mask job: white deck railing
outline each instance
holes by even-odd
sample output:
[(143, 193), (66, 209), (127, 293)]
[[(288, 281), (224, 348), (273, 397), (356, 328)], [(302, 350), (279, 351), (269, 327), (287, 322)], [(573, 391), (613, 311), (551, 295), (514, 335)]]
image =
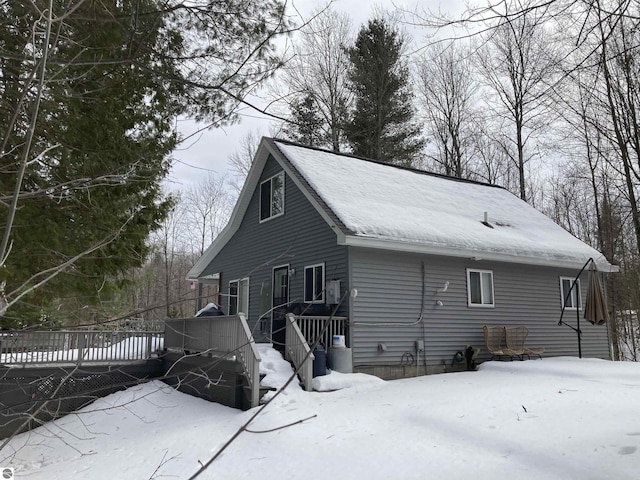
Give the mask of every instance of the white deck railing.
[(287, 313), (285, 349), (285, 358), (293, 363), (304, 386), (305, 390), (310, 391), (312, 388), (313, 366), (314, 355), (310, 348), (321, 342), (327, 350), (332, 346), (333, 335), (345, 335), (347, 324), (347, 317), (313, 316), (296, 316)]
[(292, 362), (298, 373), (298, 375), (306, 391), (312, 391), (313, 366), (314, 356), (309, 346), (296, 321), (296, 317), (292, 314), (286, 314), (285, 359)]
[(151, 358), (163, 345), (163, 332), (123, 331), (56, 330), (58, 331), (3, 331), (0, 335), (0, 364), (11, 365), (77, 363), (112, 363), (122, 361), (145, 360)]
[[(334, 335), (346, 335), (347, 317), (311, 316), (295, 316), (296, 322), (308, 344), (312, 345), (317, 342), (322, 343), (326, 350), (332, 347), (332, 340)], [(321, 340), (318, 342), (318, 337)]]
[(235, 358), (241, 362), (251, 389), (251, 407), (259, 406), (259, 392), (260, 374), (259, 367), (261, 359), (254, 340), (243, 313), (241, 313), (235, 316), (220, 316), (167, 320), (165, 330), (165, 347), (169, 349), (177, 349), (181, 351), (217, 354), (231, 360)]

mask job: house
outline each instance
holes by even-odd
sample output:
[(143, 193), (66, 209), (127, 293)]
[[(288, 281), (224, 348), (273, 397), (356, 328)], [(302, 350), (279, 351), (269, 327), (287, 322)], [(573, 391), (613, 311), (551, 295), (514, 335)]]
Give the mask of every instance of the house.
[[(545, 216), (503, 188), (390, 165), (264, 137), (228, 225), (188, 273), (188, 280), (218, 284), (220, 294), (217, 301), (228, 314), (245, 312), (257, 342), (281, 342), (282, 313), (289, 310), (304, 316), (327, 315), (332, 308), (345, 319), (345, 333), (354, 371), (390, 378), (447, 370), (456, 353), (471, 345), (482, 348), (480, 360), (489, 358), (483, 347), (483, 325), (526, 325), (530, 331), (527, 344), (546, 347), (546, 355), (577, 355), (576, 333), (558, 323), (563, 302), (567, 301), (564, 319), (569, 324), (581, 310), (586, 290), (586, 274), (576, 282), (578, 294), (566, 295), (570, 284), (587, 260), (592, 257), (602, 273), (617, 270), (599, 252), (574, 237)], [(582, 351), (584, 356), (610, 358), (607, 327), (582, 324)]]

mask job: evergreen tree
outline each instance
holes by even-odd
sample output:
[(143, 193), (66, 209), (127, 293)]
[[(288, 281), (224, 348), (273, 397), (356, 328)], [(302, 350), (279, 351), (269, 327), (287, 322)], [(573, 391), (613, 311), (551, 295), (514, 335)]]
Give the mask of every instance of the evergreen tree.
[(291, 122), (285, 128), (285, 133), (290, 140), (306, 145), (313, 146), (322, 146), (326, 141), (325, 135), (323, 129), (323, 121), (320, 115), (318, 107), (312, 94), (308, 93), (302, 97), (295, 99), (291, 102), (290, 108), (291, 112)]
[(411, 101), (412, 95), (410, 88), (408, 67), (401, 57), (403, 42), (399, 32), (382, 19), (372, 19), (360, 30), (354, 46), (348, 49), (351, 65), (349, 77), (355, 96), (355, 106), (350, 124), (346, 126), (346, 136), (353, 149), (353, 153), (357, 155), (406, 166), (415, 165), (425, 141), (420, 137), (420, 128), (414, 121), (414, 112)]
[(0, 238), (0, 285), (4, 284), (5, 298), (0, 293), (0, 314), (10, 305), (0, 322), (1, 327), (32, 325), (73, 303), (79, 309), (104, 303), (118, 288), (117, 280), (123, 272), (142, 265), (149, 252), (148, 235), (163, 222), (173, 202), (160, 188), (171, 166), (171, 154), (179, 140), (175, 131), (175, 117), (187, 113), (216, 125), (233, 120), (235, 108), (247, 92), (280, 65), (270, 40), (288, 27), (280, 0), (195, 0), (186, 4), (177, 0), (153, 0), (89, 2), (70, 0), (35, 0), (31, 2), (0, 2)]

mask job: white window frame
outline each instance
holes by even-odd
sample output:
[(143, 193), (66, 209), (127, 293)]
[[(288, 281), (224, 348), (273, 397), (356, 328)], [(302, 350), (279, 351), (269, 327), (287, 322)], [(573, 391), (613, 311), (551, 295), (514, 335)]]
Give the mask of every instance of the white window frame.
[[(278, 217), (284, 215), (285, 207), (284, 201), (285, 197), (285, 181), (284, 170), (278, 173), (260, 183), (259, 196), (259, 219), (260, 223), (265, 222)], [(279, 178), (281, 183), (282, 197), (282, 203), (281, 210), (274, 214), (274, 191), (273, 184), (275, 178)], [(269, 215), (263, 218), (262, 215), (263, 207), (262, 209), (263, 196), (262, 192), (264, 184), (269, 184), (269, 199), (270, 203), (269, 208)]]
[[(325, 263), (320, 263), (316, 264), (310, 265), (304, 267), (304, 273), (303, 277), (304, 287), (304, 294), (303, 292), (304, 303), (316, 304), (325, 303)], [(313, 290), (311, 296), (311, 300), (307, 300), (307, 271), (311, 270)], [(322, 279), (320, 285), (317, 285), (316, 280), (316, 268), (322, 268)], [(314, 295), (318, 292), (318, 286), (319, 288), (319, 296)]]
[[(581, 290), (580, 279), (576, 279), (575, 277), (559, 277), (560, 287), (561, 303), (561, 309), (562, 307), (566, 310), (582, 310), (582, 294)], [(563, 286), (564, 281), (569, 281), (569, 289), (574, 280), (576, 280), (576, 285), (572, 291), (570, 299), (571, 305), (565, 305), (566, 296), (568, 292), (565, 292), (564, 285)], [(573, 305), (575, 300), (577, 300), (578, 306)]]
[[(228, 309), (229, 315), (236, 315), (239, 313), (243, 313), (248, 319), (249, 313), (249, 277), (229, 281), (229, 286)], [(236, 309), (235, 313), (232, 311), (232, 299), (235, 299)], [(236, 283), (236, 294), (232, 295), (232, 285)]]
[[(468, 306), (475, 308), (495, 308), (494, 278), (492, 270), (475, 269), (469, 268), (466, 270), (467, 276), (467, 288)], [(471, 287), (471, 273), (478, 273), (480, 276), (480, 297), (481, 303), (476, 303), (472, 302)], [(491, 303), (485, 301), (484, 294), (484, 288), (483, 283), (484, 274), (489, 274), (491, 279)]]

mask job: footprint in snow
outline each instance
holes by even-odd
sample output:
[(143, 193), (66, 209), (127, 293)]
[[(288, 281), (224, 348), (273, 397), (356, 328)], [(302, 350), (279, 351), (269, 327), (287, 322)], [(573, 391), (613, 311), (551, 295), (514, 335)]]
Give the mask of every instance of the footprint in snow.
[(618, 452), (619, 455), (629, 455), (634, 453), (637, 451), (637, 447), (633, 446), (624, 446), (619, 449)]

